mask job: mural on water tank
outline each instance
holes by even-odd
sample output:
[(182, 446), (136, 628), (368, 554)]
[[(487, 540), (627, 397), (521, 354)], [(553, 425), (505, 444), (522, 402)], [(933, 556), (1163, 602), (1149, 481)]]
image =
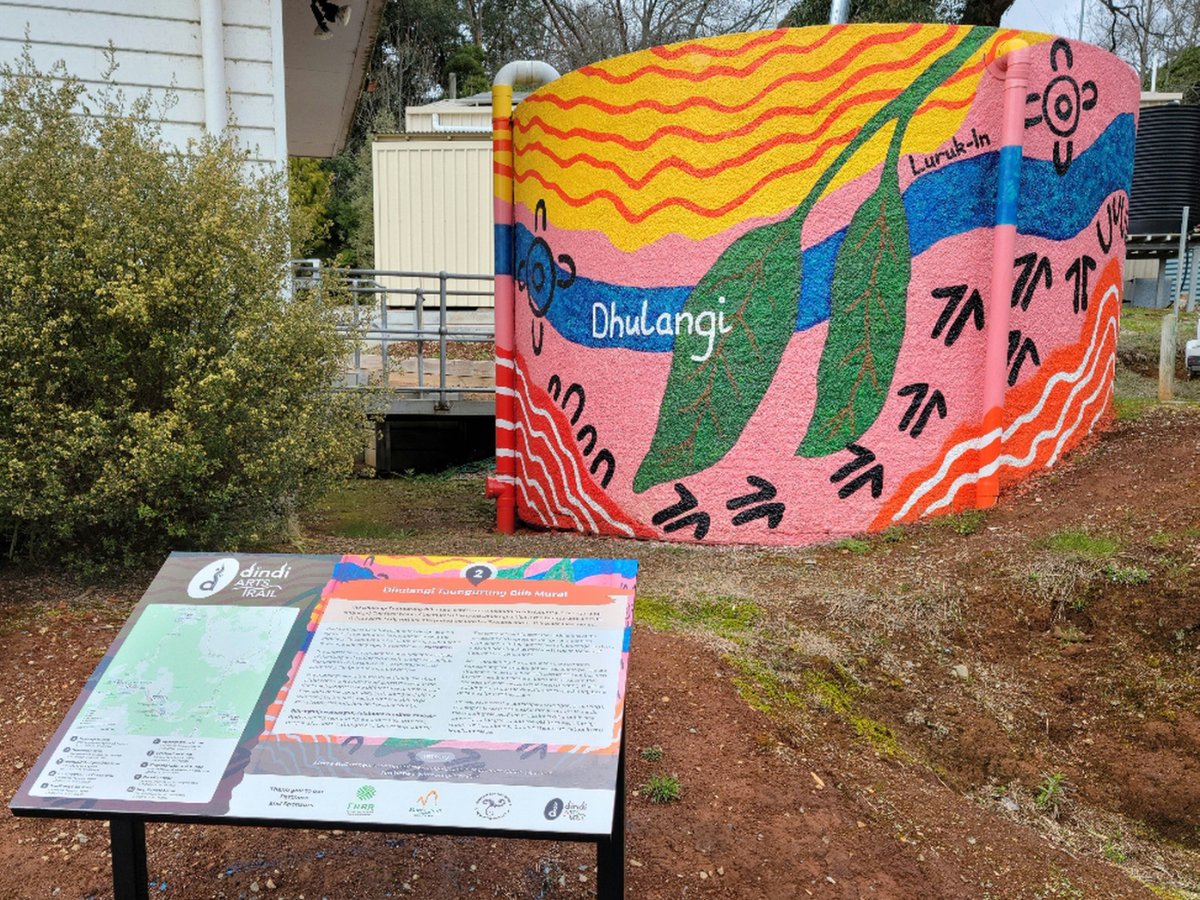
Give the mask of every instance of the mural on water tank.
[[(512, 124), (513, 226), (498, 225), (498, 276), (515, 281), (514, 413), (517, 515), (530, 524), (608, 534), (711, 542), (800, 543), (871, 530), (974, 504), (980, 465), (983, 375), (998, 197), (1014, 199), (1017, 232), (1009, 306), (1007, 387), (998, 471), (1006, 483), (1053, 464), (1108, 418), (1139, 86), (1130, 67), (1096, 47), (1046, 35), (941, 25), (873, 25), (785, 30), (728, 36), (656, 48), (582, 68), (541, 88), (517, 107)], [(1022, 147), (1014, 147), (1020, 180), (1001, 192), (1004, 68), (997, 58), (1016, 38), (1030, 46)]]

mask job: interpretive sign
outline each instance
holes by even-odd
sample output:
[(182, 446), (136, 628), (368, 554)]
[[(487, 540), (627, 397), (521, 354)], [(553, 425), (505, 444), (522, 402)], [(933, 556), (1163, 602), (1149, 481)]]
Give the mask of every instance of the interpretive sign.
[(627, 560), (173, 554), (161, 569), (12, 802), (14, 813), (38, 815), (337, 824), (374, 828), (478, 829), (606, 836), (612, 832), (636, 562)]

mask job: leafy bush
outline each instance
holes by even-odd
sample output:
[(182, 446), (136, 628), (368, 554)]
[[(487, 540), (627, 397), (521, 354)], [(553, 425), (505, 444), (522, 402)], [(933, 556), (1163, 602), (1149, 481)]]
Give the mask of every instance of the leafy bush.
[(58, 64), (48, 74), (37, 71), (27, 51), (16, 65), (0, 67), (0, 525), (0, 552), (97, 567), (145, 563), (174, 548), (223, 549), (273, 535), (340, 470), (348, 470), (362, 421), (357, 402), (334, 387), (349, 344), (337, 331), (330, 303), (316, 290), (288, 298), (282, 288), (291, 234), (283, 173), (263, 174), (228, 140), (209, 139), (180, 154), (162, 143), (147, 100), (128, 102), (110, 87), (92, 96)]

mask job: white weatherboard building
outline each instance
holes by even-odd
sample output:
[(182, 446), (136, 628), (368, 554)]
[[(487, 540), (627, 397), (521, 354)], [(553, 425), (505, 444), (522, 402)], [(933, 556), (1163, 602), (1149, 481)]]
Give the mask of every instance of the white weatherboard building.
[(34, 60), (43, 71), (59, 60), (90, 89), (102, 86), (110, 46), (117, 68), (112, 80), (130, 96), (148, 94), (164, 110), (163, 137), (173, 145), (184, 148), (188, 141), (233, 125), (241, 142), (258, 161), (284, 166), (288, 156), (331, 157), (345, 144), (386, 0), (348, 0), (353, 10), (347, 27), (333, 25), (331, 38), (322, 42), (313, 34), (316, 24), (307, 0), (0, 0), (0, 62), (15, 62), (27, 40)]

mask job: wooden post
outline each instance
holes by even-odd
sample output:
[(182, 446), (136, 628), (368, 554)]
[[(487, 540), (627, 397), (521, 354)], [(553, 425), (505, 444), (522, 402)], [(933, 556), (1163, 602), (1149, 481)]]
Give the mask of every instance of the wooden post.
[(1163, 401), (1173, 400), (1174, 372), (1175, 368), (1177, 315), (1174, 311), (1163, 317), (1160, 346), (1158, 400)]

